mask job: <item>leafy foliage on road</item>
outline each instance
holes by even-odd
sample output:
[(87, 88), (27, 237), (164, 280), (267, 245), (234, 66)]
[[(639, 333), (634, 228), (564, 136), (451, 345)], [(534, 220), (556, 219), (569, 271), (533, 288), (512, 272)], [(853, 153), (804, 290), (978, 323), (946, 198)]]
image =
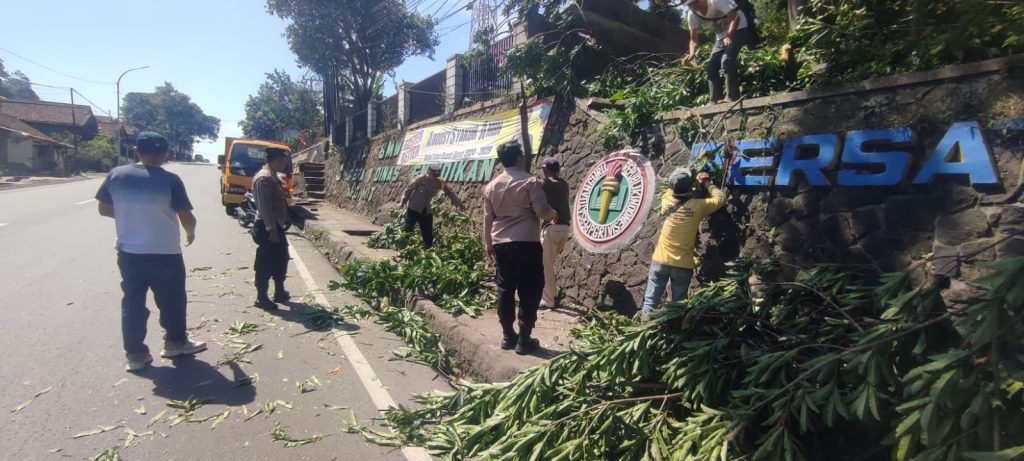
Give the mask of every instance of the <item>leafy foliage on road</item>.
[(458, 392), (419, 395), (420, 409), (397, 408), (387, 415), (395, 435), (362, 430), (376, 443), (421, 445), (448, 459), (744, 459), (863, 459), (874, 456), (896, 459), (996, 459), (984, 453), (1021, 451), (1024, 438), (1024, 360), (1018, 340), (1024, 332), (1024, 258), (1012, 258), (989, 265), (989, 274), (974, 281), (985, 290), (975, 299), (962, 305), (945, 306), (937, 286), (917, 284), (909, 272), (876, 276), (854, 273), (827, 264), (802, 271), (795, 281), (752, 286), (747, 281), (751, 269), (765, 274), (763, 265), (741, 260), (731, 276), (698, 289), (689, 300), (671, 307), (643, 326), (596, 322), (576, 337), (585, 339), (583, 347), (525, 371), (509, 384), (460, 385)]
[(367, 245), (372, 248), (387, 248), (399, 251), (398, 257), (393, 260), (369, 261), (354, 261), (342, 267), (343, 286), (372, 301), (389, 298), (392, 305), (403, 305), (406, 293), (422, 294), (434, 300), (439, 307), (455, 316), (464, 314), (476, 317), (482, 310), (494, 306), (494, 293), (490, 290), (484, 290), (482, 285), (486, 269), (483, 247), (478, 234), (472, 230), (473, 223), (468, 215), (440, 206), (439, 202), (434, 203), (435, 226), (435, 243), (432, 249), (424, 249), (419, 234), (402, 232), (402, 215), (398, 210), (391, 213), (392, 222), (368, 240)]

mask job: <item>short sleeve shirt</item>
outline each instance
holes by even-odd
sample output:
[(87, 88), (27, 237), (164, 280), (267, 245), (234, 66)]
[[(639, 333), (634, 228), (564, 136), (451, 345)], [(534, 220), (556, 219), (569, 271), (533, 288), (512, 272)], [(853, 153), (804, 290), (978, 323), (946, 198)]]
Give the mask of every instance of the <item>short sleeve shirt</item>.
[(544, 178), (542, 185), (543, 189), (550, 205), (558, 214), (557, 224), (571, 225), (571, 214), (569, 204), (569, 187), (565, 180), (561, 178)]
[(710, 185), (709, 190), (711, 197), (703, 199), (691, 199), (681, 204), (673, 197), (671, 189), (665, 191), (662, 197), (662, 213), (669, 213), (662, 226), (652, 258), (654, 262), (664, 265), (680, 268), (692, 269), (696, 266), (695, 245), (700, 223), (705, 217), (725, 206), (726, 202), (724, 193), (714, 185)]
[(707, 0), (708, 7), (707, 14), (698, 15), (691, 9), (688, 10), (687, 15), (688, 29), (692, 30), (696, 29), (705, 24), (710, 25), (714, 31), (717, 39), (723, 39), (728, 29), (728, 12), (736, 10), (739, 20), (736, 30), (748, 27), (747, 19), (742, 10), (739, 10), (737, 5), (734, 0)]
[(118, 251), (136, 254), (181, 254), (180, 242), (181, 238), (177, 212), (193, 209), (182, 181), (178, 176), (159, 167), (149, 167), (139, 164), (130, 164), (113, 169), (108, 175), (95, 196), (100, 202), (112, 204), (114, 209)]

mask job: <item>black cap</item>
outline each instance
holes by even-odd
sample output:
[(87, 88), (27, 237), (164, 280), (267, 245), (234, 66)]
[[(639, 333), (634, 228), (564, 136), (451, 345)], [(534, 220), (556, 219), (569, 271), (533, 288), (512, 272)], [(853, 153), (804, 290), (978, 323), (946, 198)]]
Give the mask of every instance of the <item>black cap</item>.
[(136, 137), (135, 146), (139, 153), (148, 154), (162, 154), (167, 152), (169, 148), (169, 143), (163, 136), (157, 133), (156, 132), (145, 132), (140, 132)]
[(674, 195), (678, 196), (690, 193), (693, 191), (693, 180), (689, 171), (676, 171), (670, 178), (670, 183)]
[(269, 147), (265, 149), (266, 155), (266, 160), (271, 161), (280, 158), (285, 157), (287, 154), (285, 150), (280, 148)]

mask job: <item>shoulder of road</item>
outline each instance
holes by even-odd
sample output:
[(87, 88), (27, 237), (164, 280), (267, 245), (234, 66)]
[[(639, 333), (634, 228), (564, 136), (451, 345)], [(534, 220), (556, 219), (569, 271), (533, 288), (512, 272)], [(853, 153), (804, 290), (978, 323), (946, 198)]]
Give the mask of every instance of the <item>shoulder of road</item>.
[[(534, 335), (541, 341), (544, 350), (536, 355), (521, 355), (500, 349), (501, 333), (496, 309), (486, 309), (480, 317), (472, 318), (464, 315), (455, 317), (439, 308), (432, 301), (417, 293), (407, 293), (405, 307), (421, 314), (440, 337), (446, 349), (468, 374), (475, 378), (490, 382), (510, 381), (519, 372), (569, 350), (571, 343), (570, 330), (578, 324), (578, 313), (564, 309), (539, 311)], [(395, 257), (397, 253), (390, 250), (373, 249), (366, 246), (368, 236), (382, 228), (366, 217), (323, 202), (298, 206), (307, 217), (303, 225), (303, 234), (334, 264), (340, 266), (355, 259), (376, 260)]]
[(106, 173), (89, 172), (67, 177), (33, 176), (0, 176), (0, 191), (10, 190), (60, 184), (104, 177)]

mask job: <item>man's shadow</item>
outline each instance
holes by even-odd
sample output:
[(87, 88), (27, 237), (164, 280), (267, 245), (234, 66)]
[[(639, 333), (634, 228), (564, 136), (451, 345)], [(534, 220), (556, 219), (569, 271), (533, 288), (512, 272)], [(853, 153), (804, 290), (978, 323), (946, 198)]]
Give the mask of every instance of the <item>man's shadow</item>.
[(231, 362), (226, 365), (232, 371), (232, 378), (227, 378), (215, 367), (191, 355), (172, 359), (173, 366), (153, 366), (136, 373), (139, 377), (151, 380), (154, 386), (153, 394), (167, 399), (180, 400), (195, 398), (208, 400), (212, 403), (233, 406), (248, 404), (255, 400), (256, 388), (250, 384), (239, 384), (249, 377), (238, 364)]
[[(276, 310), (262, 310), (268, 314), (277, 317), (285, 321), (289, 321), (301, 324), (310, 332), (319, 332), (323, 333), (330, 332), (332, 328), (340, 331), (344, 333), (353, 333), (358, 331), (361, 327), (347, 319), (342, 318), (335, 320), (329, 327), (324, 324), (325, 320), (324, 315), (320, 308), (309, 303), (288, 301), (289, 302), (277, 303), (280, 307)], [(319, 324), (316, 320), (320, 320)]]

